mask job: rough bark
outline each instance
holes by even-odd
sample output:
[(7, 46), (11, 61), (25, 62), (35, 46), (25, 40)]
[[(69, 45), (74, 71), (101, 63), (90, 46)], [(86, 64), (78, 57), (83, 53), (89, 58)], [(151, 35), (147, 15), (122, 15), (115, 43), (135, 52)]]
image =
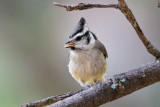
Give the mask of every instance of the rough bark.
[(46, 105), (52, 104), (54, 104), (49, 107), (96, 107), (102, 104), (112, 101), (129, 94), (135, 91), (157, 82), (160, 81), (160, 61), (158, 60), (154, 62), (143, 66), (139, 68), (129, 71), (125, 73), (120, 74), (113, 76), (114, 77), (110, 79), (105, 82), (87, 90), (80, 90), (76, 92), (69, 92), (69, 93), (58, 96), (49, 97), (43, 100), (40, 100), (35, 102), (22, 105), (21, 107), (42, 107)]
[(152, 63), (141, 67), (122, 74), (116, 75), (112, 78), (106, 82), (98, 85), (92, 88), (81, 92), (65, 99), (56, 103), (49, 107), (96, 107), (105, 103), (112, 101), (129, 94), (135, 91), (157, 82), (160, 81), (160, 65), (159, 61), (156, 62)]

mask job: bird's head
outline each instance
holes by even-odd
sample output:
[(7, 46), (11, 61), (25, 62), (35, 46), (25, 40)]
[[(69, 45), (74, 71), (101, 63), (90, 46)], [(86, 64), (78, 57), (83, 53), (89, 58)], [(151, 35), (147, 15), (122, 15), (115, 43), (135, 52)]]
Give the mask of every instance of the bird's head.
[(89, 30), (88, 26), (84, 18), (82, 17), (75, 28), (73, 32), (69, 37), (69, 41), (65, 43), (65, 47), (68, 48), (70, 48), (72, 50), (85, 50), (89, 49), (92, 45), (97, 39), (97, 37), (90, 31)]

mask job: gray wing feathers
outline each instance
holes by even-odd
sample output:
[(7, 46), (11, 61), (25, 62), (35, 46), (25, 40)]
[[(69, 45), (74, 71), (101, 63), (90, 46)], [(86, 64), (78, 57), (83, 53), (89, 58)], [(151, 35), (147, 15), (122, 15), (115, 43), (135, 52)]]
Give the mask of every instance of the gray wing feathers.
[(96, 40), (96, 42), (95, 47), (100, 50), (103, 54), (105, 58), (105, 59), (109, 57), (108, 56), (105, 46), (98, 40)]

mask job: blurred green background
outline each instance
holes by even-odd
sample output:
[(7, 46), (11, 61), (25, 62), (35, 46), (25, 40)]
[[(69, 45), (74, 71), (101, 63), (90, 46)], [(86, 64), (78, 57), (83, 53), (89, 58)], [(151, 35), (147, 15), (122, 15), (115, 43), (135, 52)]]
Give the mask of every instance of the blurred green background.
[[(57, 7), (52, 4), (54, 2), (69, 4), (77, 4), (81, 2), (90, 3), (117, 3), (117, 0), (45, 0), (0, 0), (0, 107), (16, 107), (22, 104), (42, 99), (47, 97), (65, 93), (69, 91), (77, 90), (81, 88), (77, 82), (72, 78), (68, 71), (67, 65), (68, 63), (68, 56), (69, 50), (64, 48), (64, 44), (68, 39), (68, 37), (81, 17), (85, 17), (91, 31), (93, 31), (106, 47), (108, 51), (109, 57), (107, 61), (108, 63), (108, 69), (105, 77), (107, 79), (118, 73), (126, 72), (129, 70), (136, 68), (153, 61), (154, 57), (149, 54), (141, 42), (130, 24), (119, 10), (113, 9), (95, 9), (80, 11), (66, 12), (65, 9)], [(146, 36), (159, 50), (160, 48), (160, 8), (157, 8), (157, 0), (141, 0), (137, 1), (133, 0), (125, 0), (128, 4), (135, 16)], [(160, 107), (160, 82), (135, 92), (129, 95), (112, 102), (106, 104), (100, 107)]]

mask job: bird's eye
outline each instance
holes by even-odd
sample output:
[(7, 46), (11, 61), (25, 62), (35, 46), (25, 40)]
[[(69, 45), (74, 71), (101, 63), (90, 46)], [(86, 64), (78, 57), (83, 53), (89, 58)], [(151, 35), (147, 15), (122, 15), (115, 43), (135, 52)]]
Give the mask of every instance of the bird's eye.
[(76, 39), (76, 41), (80, 41), (82, 37), (83, 36), (78, 36)]

